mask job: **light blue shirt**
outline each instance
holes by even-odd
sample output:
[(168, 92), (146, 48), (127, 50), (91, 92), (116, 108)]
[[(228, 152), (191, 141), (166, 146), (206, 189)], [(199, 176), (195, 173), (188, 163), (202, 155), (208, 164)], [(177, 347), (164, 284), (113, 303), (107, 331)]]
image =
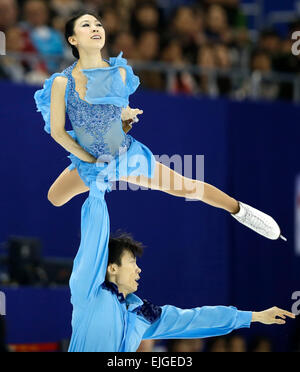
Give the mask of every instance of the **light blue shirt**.
[(182, 309), (168, 305), (160, 307), (144, 301), (134, 294), (130, 294), (124, 299), (123, 295), (119, 293), (116, 284), (105, 282), (108, 259), (109, 222), (104, 195), (96, 189), (91, 188), (90, 194), (82, 208), (82, 231), (80, 248), (74, 261), (73, 270), (70, 281), (73, 309), (72, 325), (73, 331), (69, 351), (74, 352), (133, 352), (137, 350), (142, 339), (202, 338), (224, 335), (236, 329), (243, 328), (249, 328), (252, 320), (252, 312), (240, 311), (233, 307), (218, 306), (210, 307), (201, 307), (190, 309)]

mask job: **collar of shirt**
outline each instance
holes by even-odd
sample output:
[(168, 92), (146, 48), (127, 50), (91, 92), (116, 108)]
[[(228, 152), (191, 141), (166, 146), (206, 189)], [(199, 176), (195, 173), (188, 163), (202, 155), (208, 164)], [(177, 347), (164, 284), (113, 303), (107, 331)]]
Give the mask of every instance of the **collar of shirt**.
[(129, 294), (125, 299), (123, 294), (119, 292), (118, 288), (116, 284), (108, 281), (105, 281), (102, 285), (102, 287), (117, 296), (119, 302), (122, 304), (126, 303), (128, 311), (133, 311), (144, 304), (144, 301), (143, 301), (137, 296), (133, 294)]

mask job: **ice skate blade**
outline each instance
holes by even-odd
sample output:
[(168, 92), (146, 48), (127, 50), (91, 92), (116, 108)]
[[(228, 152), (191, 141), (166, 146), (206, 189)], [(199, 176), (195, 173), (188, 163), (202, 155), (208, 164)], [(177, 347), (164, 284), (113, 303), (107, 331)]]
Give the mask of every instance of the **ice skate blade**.
[(286, 238), (282, 235), (281, 234), (279, 238), (285, 241), (286, 242), (287, 242), (287, 238)]

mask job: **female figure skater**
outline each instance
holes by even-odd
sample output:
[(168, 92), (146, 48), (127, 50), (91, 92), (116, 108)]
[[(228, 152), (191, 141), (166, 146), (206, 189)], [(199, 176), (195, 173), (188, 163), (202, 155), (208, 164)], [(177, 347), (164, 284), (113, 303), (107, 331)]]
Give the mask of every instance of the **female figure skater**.
[[(99, 196), (112, 189), (110, 181), (122, 180), (152, 189), (166, 192), (175, 196), (196, 199), (215, 207), (224, 209), (241, 223), (267, 238), (275, 240), (282, 237), (279, 226), (270, 216), (236, 200), (209, 184), (184, 177), (162, 164), (156, 161), (151, 151), (144, 145), (125, 133), (130, 129), (130, 123), (137, 120), (137, 115), (142, 114), (141, 110), (132, 110), (129, 106), (129, 96), (139, 87), (139, 80), (125, 59), (120, 55), (107, 61), (102, 58), (101, 51), (105, 44), (105, 31), (97, 15), (90, 13), (82, 13), (69, 20), (66, 25), (65, 36), (77, 61), (61, 73), (53, 74), (45, 83), (44, 88), (35, 93), (36, 104), (46, 123), (45, 129), (52, 137), (57, 142), (70, 153), (71, 165), (65, 169), (51, 187), (48, 194), (49, 201), (56, 206), (62, 206), (75, 196), (90, 190), (90, 196)], [(65, 132), (65, 115), (67, 111), (74, 131)], [(139, 163), (138, 167), (131, 166)]]

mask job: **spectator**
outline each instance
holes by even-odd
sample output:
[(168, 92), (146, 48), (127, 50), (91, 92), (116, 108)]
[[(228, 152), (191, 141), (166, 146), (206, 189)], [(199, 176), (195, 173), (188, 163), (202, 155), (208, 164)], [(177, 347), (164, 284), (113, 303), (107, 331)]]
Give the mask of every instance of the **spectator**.
[[(283, 41), (273, 29), (263, 31), (255, 48), (260, 51), (251, 55), (253, 48), (244, 17), (238, 0), (148, 0), (7, 0), (0, 0), (0, 31), (5, 31), (15, 26), (21, 26), (22, 32), (14, 30), (22, 40), (21, 52), (37, 53), (42, 56), (49, 74), (61, 70), (60, 57), (72, 58), (71, 49), (67, 48), (63, 37), (65, 24), (70, 16), (82, 9), (100, 14), (105, 28), (108, 42), (103, 54), (105, 58), (116, 55), (123, 49), (125, 59), (149, 62), (161, 61), (184, 67), (190, 63), (207, 69), (202, 76), (194, 76), (184, 70), (180, 73), (167, 75), (163, 73), (145, 71), (139, 71), (142, 83), (146, 88), (163, 90), (167, 88), (169, 92), (191, 94), (225, 95), (243, 99), (250, 96), (271, 99), (278, 98), (292, 100), (294, 95), (294, 84), (288, 81), (275, 84), (267, 76), (268, 72), (300, 73), (300, 57), (292, 55), (291, 50), (292, 42), (291, 33), (299, 30), (300, 21), (297, 20), (290, 25), (290, 33)], [(1, 63), (0, 77), (11, 77), (12, 70), (15, 81), (22, 75), (22, 68), (18, 69), (14, 63), (9, 72)], [(236, 75), (234, 79), (225, 75), (234, 68), (238, 68), (249, 71), (251, 78), (244, 81)], [(25, 76), (30, 70), (43, 71), (42, 65), (26, 66), (26, 62), (22, 60), (22, 64), (26, 69)], [(218, 68), (226, 73), (216, 74), (208, 72)], [(18, 23), (19, 15), (23, 22)], [(160, 52), (162, 41), (164, 46)], [(242, 88), (236, 90), (237, 85)]]
[(47, 4), (44, 0), (27, 0), (24, 5), (24, 16), (25, 22), (23, 22), (22, 26), (29, 31), (31, 39), (35, 47), (38, 51), (40, 55), (42, 55), (47, 62), (47, 69), (50, 74), (59, 70), (60, 64), (59, 58), (63, 57), (64, 53), (64, 44), (62, 35), (51, 27), (47, 26), (50, 20), (50, 10)]
[(279, 88), (278, 84), (274, 83), (270, 77), (269, 73), (272, 71), (272, 62), (271, 58), (269, 54), (263, 51), (256, 51), (252, 54), (251, 61), (251, 75), (250, 79), (246, 80), (243, 84), (242, 88), (235, 93), (237, 99), (243, 99), (247, 97), (258, 98), (262, 98), (268, 100), (273, 100), (277, 98), (279, 94)]
[[(251, 63), (252, 77), (259, 77), (253, 80), (259, 80), (263, 73), (266, 78), (266, 75), (272, 71), (272, 62), (271, 58), (269, 54), (263, 51), (257, 51), (252, 56)], [(262, 97), (268, 100), (273, 100), (277, 98), (279, 92), (279, 88), (278, 84), (274, 83), (270, 80), (265, 78), (260, 84), (257, 88), (258, 97)]]
[[(98, 13), (100, 9), (100, 4), (99, 0), (82, 0), (84, 10), (88, 12)], [(102, 7), (104, 5), (103, 2), (101, 3)]]
[(168, 352), (202, 352), (204, 347), (204, 344), (202, 339), (176, 339), (172, 340), (168, 340)]
[(184, 6), (177, 9), (176, 10), (171, 20), (167, 37), (170, 39), (175, 39), (179, 41), (182, 46), (185, 58), (190, 61), (194, 61), (196, 57), (196, 47), (199, 42), (199, 35), (198, 31), (199, 23), (199, 18), (196, 17), (191, 7)]
[(197, 88), (196, 93), (201, 94), (207, 94), (211, 96), (216, 96), (218, 92), (217, 82), (215, 76), (210, 73), (217, 67), (216, 62), (214, 50), (212, 45), (207, 44), (203, 46), (198, 50), (197, 60), (197, 64), (202, 70), (199, 75), (195, 77), (197, 82), (198, 87)]
[[(10, 27), (6, 32), (6, 47), (7, 55), (1, 57), (0, 61), (6, 76), (10, 78), (13, 81), (17, 82), (21, 82), (26, 81), (27, 83), (36, 84), (42, 83), (47, 77), (46, 68), (44, 64), (36, 61), (35, 59), (31, 60), (22, 60), (19, 56), (11, 53), (20, 53), (28, 50), (29, 46), (25, 44), (25, 40), (22, 36), (24, 31), (18, 26)], [(36, 52), (34, 48), (30, 52)]]
[(136, 3), (136, 0), (117, 0), (117, 5), (116, 5), (118, 9), (120, 17), (121, 17), (123, 24), (123, 28), (126, 28), (127, 31), (131, 30), (130, 29), (130, 24), (135, 7)]
[[(218, 44), (214, 46), (214, 50), (216, 63), (217, 68), (218, 68), (224, 72), (226, 72), (230, 70), (232, 66), (231, 59), (228, 47), (224, 44)], [(231, 93), (232, 87), (231, 79), (227, 76), (220, 75), (217, 77), (217, 81), (218, 93), (222, 95), (228, 95)]]
[[(195, 82), (190, 73), (186, 71), (182, 71), (168, 76), (167, 88), (168, 92), (175, 94), (181, 93), (186, 94), (193, 94), (196, 89)], [(172, 40), (164, 46), (161, 53), (161, 58), (162, 62), (168, 63), (174, 66), (183, 67), (186, 63), (186, 62), (183, 56), (182, 47), (180, 43), (176, 40)]]
[(235, 30), (233, 42), (231, 45), (231, 50), (232, 66), (235, 67), (245, 69), (249, 68), (248, 64), (251, 53), (252, 48), (252, 44), (251, 42), (249, 33), (247, 28), (243, 27), (242, 27)]
[(161, 60), (166, 63), (177, 66), (181, 66), (185, 65), (186, 61), (184, 59), (183, 54), (182, 47), (179, 41), (175, 39), (174, 39), (167, 42), (162, 49), (160, 59)]
[[(29, 33), (18, 26), (18, 15), (19, 15), (17, 3), (15, 0), (0, 0), (0, 31), (5, 32), (6, 38), (6, 53), (37, 53), (30, 39)], [(45, 66), (41, 64), (37, 64), (24, 59), (16, 55), (12, 56), (7, 56), (9, 55), (0, 58), (1, 69), (0, 76), (3, 78), (7, 78), (19, 82), (23, 81), (28, 73), (36, 68), (41, 73), (36, 76), (38, 83), (45, 77)]]
[(259, 336), (252, 340), (250, 347), (250, 352), (272, 352), (272, 344), (270, 340), (266, 337), (263, 337)]
[(266, 52), (262, 51), (257, 51), (253, 53), (251, 61), (251, 70), (253, 71), (266, 72), (270, 72), (272, 68), (272, 63), (270, 55)]
[(268, 53), (273, 58), (277, 57), (281, 50), (281, 40), (279, 36), (276, 31), (272, 30), (264, 30), (260, 35), (259, 43), (258, 44), (258, 48)]
[(193, 10), (194, 15), (195, 19), (195, 35), (196, 33), (195, 40), (195, 45), (199, 47), (206, 43), (208, 41), (207, 40), (205, 32), (205, 16), (206, 16), (202, 8), (200, 7), (194, 7)]
[[(239, 7), (240, 0), (204, 0), (204, 4), (207, 6), (212, 5), (218, 5), (222, 6), (226, 13), (228, 20), (229, 25), (232, 27), (245, 27), (246, 25), (246, 20)], [(198, 2), (203, 3), (203, 0), (198, 0)]]
[(216, 338), (210, 338), (207, 342), (207, 346), (206, 348), (207, 352), (228, 352), (228, 349), (226, 339), (225, 337), (220, 337)]
[[(138, 60), (145, 62), (149, 62), (154, 61), (158, 58), (160, 49), (160, 37), (158, 33), (154, 31), (144, 31), (140, 36), (138, 42)], [(139, 75), (141, 82), (142, 86), (149, 89), (161, 90), (164, 88), (162, 76), (159, 72), (147, 70), (139, 71)]]
[(138, 42), (138, 51), (139, 59), (143, 61), (153, 61), (157, 59), (159, 54), (160, 48), (160, 37), (158, 33), (154, 31), (144, 31), (140, 36)]
[(124, 54), (124, 58), (129, 59), (129, 60), (138, 59), (138, 51), (136, 47), (136, 41), (134, 37), (130, 32), (126, 31), (123, 31), (119, 32), (115, 39), (112, 50), (112, 55), (117, 55), (121, 50)]
[(53, 16), (51, 21), (52, 27), (63, 35), (66, 22), (73, 14), (79, 12), (83, 10), (83, 6), (81, 2), (78, 0), (51, 0), (50, 3), (50, 8), (53, 13)]
[(142, 340), (142, 341), (138, 349), (137, 348), (137, 352), (153, 352), (154, 350), (155, 344), (155, 340), (150, 339), (148, 340)]
[(216, 59), (216, 66), (221, 69), (225, 70), (229, 70), (231, 67), (231, 59), (229, 49), (226, 45), (222, 44), (216, 44), (215, 46), (214, 44), (214, 48)]
[[(18, 25), (18, 20), (19, 14), (18, 5), (16, 0), (0, 0), (0, 31), (7, 33), (10, 28), (10, 30), (14, 27)], [(29, 33), (25, 30), (22, 31), (18, 30), (18, 37), (20, 38), (18, 41), (18, 45), (22, 44), (22, 48), (18, 51), (23, 52), (36, 52), (36, 50), (31, 42)], [(8, 76), (6, 73), (3, 75)], [(16, 49), (13, 47), (12, 45), (12, 49)]]
[(213, 5), (209, 7), (207, 14), (207, 23), (206, 34), (209, 40), (217, 42), (222, 42), (229, 45), (233, 40), (233, 34), (229, 26), (228, 21), (227, 15), (225, 11), (221, 6), (217, 5)]
[(159, 32), (161, 31), (162, 21), (161, 15), (154, 1), (143, 1), (138, 1), (131, 20), (131, 29), (134, 35), (138, 35), (145, 31), (154, 31)]
[(236, 334), (228, 338), (228, 352), (247, 352), (247, 345), (245, 339), (240, 335)]
[(195, 33), (197, 30), (197, 21), (194, 15), (193, 11), (191, 7), (183, 6), (177, 9), (176, 9), (175, 13), (173, 17), (172, 26), (172, 30), (176, 36), (180, 37), (182, 36), (193, 37)]
[(83, 8), (82, 3), (78, 0), (50, 0), (50, 5), (51, 9), (55, 11), (56, 15), (57, 15), (66, 19), (70, 17), (75, 13), (79, 12), (84, 9)]
[(113, 45), (117, 36), (121, 29), (121, 25), (122, 23), (120, 18), (117, 12), (112, 8), (107, 8), (101, 12), (101, 20), (103, 24), (106, 34), (106, 40), (107, 40), (106, 44), (108, 47), (108, 54), (111, 55), (112, 53)]
[(18, 20), (18, 8), (16, 0), (0, 0), (0, 31), (5, 32), (6, 32), (7, 29), (16, 25)]

